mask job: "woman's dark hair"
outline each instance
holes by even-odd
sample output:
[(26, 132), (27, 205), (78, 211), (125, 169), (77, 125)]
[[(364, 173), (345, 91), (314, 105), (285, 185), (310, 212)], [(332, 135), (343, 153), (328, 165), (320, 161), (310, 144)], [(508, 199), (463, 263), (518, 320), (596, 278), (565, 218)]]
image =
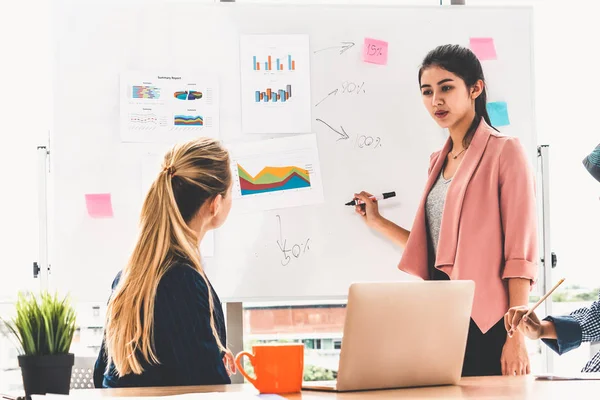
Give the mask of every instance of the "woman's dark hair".
[(487, 99), (484, 75), (482, 67), (480, 62), (476, 56), (470, 49), (457, 45), (446, 44), (435, 48), (426, 55), (419, 70), (418, 78), (420, 86), (423, 72), (428, 68), (435, 66), (439, 67), (460, 77), (465, 83), (467, 87), (472, 87), (479, 79), (484, 82), (483, 92), (475, 99), (475, 109), (476, 117), (467, 132), (463, 140), (463, 146), (467, 148), (479, 124), (481, 117), (485, 120), (488, 125), (492, 126), (486, 107)]

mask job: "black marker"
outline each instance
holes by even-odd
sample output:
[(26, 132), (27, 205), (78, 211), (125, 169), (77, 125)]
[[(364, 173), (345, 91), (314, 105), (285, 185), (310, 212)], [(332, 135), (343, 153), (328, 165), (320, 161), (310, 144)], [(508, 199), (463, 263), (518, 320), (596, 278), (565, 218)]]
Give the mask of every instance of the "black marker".
[[(396, 192), (386, 192), (379, 196), (371, 196), (370, 199), (376, 201), (378, 201), (394, 197), (396, 196)], [(353, 200), (347, 203), (344, 204), (347, 206), (354, 206), (364, 204), (361, 200), (357, 199), (353, 199)]]

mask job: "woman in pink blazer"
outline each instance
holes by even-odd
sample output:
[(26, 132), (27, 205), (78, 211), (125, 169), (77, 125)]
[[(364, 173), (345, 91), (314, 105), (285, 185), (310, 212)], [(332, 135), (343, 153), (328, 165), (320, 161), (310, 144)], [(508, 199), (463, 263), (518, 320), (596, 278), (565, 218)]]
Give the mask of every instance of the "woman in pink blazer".
[(534, 179), (524, 151), (517, 138), (501, 136), (491, 125), (486, 106), (486, 91), (481, 63), (471, 51), (458, 45), (445, 45), (432, 50), (425, 58), (419, 72), (419, 83), (424, 104), (435, 121), (449, 132), (449, 137), (443, 149), (431, 155), (428, 179), (411, 232), (380, 216), (376, 202), (365, 191), (354, 196), (365, 203), (355, 209), (371, 227), (405, 248), (398, 268), (423, 279), (440, 280), (473, 280), (476, 284), (475, 294), (463, 369), (463, 376), (486, 375), (523, 375), (531, 371), (523, 333), (507, 337), (503, 324), (503, 316), (510, 307), (528, 305), (529, 290), (537, 275), (537, 241)]

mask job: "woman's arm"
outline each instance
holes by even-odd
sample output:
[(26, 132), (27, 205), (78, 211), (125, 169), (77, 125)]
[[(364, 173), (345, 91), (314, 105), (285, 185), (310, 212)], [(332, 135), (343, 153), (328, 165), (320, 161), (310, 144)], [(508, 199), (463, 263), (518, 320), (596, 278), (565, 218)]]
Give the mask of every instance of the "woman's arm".
[(364, 204), (355, 206), (356, 211), (364, 220), (367, 225), (380, 233), (404, 249), (409, 238), (410, 232), (380, 215), (377, 202), (370, 198), (372, 195), (364, 191), (354, 196), (365, 203)]
[[(517, 138), (508, 138), (499, 157), (499, 180), (500, 208), (504, 242), (504, 260), (505, 264), (502, 273), (502, 279), (523, 278), (533, 283), (537, 279), (538, 263), (537, 212), (536, 207), (534, 179), (525, 152)], [(528, 301), (524, 303), (515, 305), (526, 305)]]
[[(381, 234), (397, 245), (404, 249), (406, 246), (411, 232), (381, 216), (379, 213), (377, 202), (370, 199), (371, 194), (364, 191), (358, 194), (355, 194), (355, 198), (362, 200), (365, 204), (361, 206), (359, 205), (355, 206), (356, 213), (362, 216), (367, 225)], [(437, 151), (430, 155), (430, 163), (428, 171), (428, 175), (430, 175), (434, 166), (436, 163), (441, 151)]]
[[(503, 375), (524, 375), (530, 373), (530, 363), (525, 342), (525, 337), (521, 331), (516, 331), (511, 336), (507, 336), (501, 357), (502, 371)], [(530, 289), (530, 279), (514, 278), (508, 280), (509, 302), (511, 306), (524, 305), (528, 304), (528, 297)]]
[[(501, 278), (508, 280), (509, 307), (527, 306), (532, 283), (537, 279), (537, 219), (534, 180), (525, 152), (517, 138), (507, 138), (499, 158), (498, 172), (500, 209), (504, 241), (504, 265)], [(503, 375), (521, 375), (530, 373), (530, 364), (523, 333), (519, 331), (507, 337), (501, 357)]]
[(600, 299), (592, 303), (589, 307), (581, 308), (571, 313), (570, 317), (574, 319), (580, 325), (582, 334), (582, 342), (593, 342), (600, 341)]
[(410, 233), (411, 232), (407, 230), (389, 220), (382, 218), (375, 223), (374, 229), (401, 247), (405, 248), (409, 238)]

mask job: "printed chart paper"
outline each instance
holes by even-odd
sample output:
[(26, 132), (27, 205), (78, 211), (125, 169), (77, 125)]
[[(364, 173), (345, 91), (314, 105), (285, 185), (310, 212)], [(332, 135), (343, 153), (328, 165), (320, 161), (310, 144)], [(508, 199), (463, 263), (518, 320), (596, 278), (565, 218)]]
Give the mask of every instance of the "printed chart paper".
[(201, 136), (219, 138), (219, 98), (218, 81), (215, 76), (197, 75), (158, 74), (134, 72), (122, 73), (120, 79), (120, 121), (121, 137), (123, 142), (168, 143), (172, 144), (189, 140)]
[(251, 142), (239, 143), (229, 146), (232, 163), (231, 167), (234, 180), (233, 193), (233, 212), (252, 212), (322, 203), (324, 200), (317, 145), (316, 135), (309, 134), (291, 137), (272, 139)]
[(242, 126), (243, 133), (267, 133), (271, 134), (286, 133), (311, 133), (310, 63), (308, 35), (245, 35), (240, 38)]

